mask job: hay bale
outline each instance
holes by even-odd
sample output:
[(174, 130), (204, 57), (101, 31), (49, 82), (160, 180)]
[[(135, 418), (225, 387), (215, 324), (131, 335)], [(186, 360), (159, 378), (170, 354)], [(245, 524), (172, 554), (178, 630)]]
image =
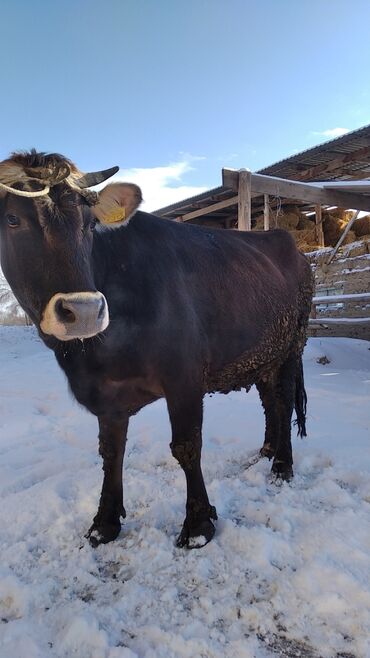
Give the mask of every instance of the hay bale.
[(314, 218), (310, 219), (306, 216), (302, 214), (300, 218), (299, 222), (297, 226), (297, 230), (310, 229), (314, 226), (315, 223)]
[(370, 215), (366, 215), (356, 220), (353, 225), (353, 230), (356, 236), (359, 237), (365, 236), (369, 234), (370, 234)]
[(291, 230), (296, 229), (298, 225), (301, 218), (301, 214), (297, 211), (285, 212), (278, 217), (278, 224), (279, 228), (282, 228), (290, 231)]
[(344, 221), (346, 225), (353, 216), (353, 211), (344, 209), (342, 208), (335, 208), (335, 209), (328, 211), (331, 216), (338, 219)]
[(358, 241), (351, 243), (343, 248), (342, 253), (344, 257), (355, 257), (364, 255), (369, 253), (370, 235)]
[(299, 249), (305, 248), (309, 245), (311, 251), (316, 248), (316, 241), (315, 228), (314, 226), (311, 228), (299, 230), (294, 230), (290, 231)]
[(310, 249), (310, 251), (305, 252), (308, 259), (311, 265), (321, 266), (326, 263), (328, 259), (332, 252), (332, 247), (327, 247), (323, 248), (321, 247), (315, 250)]
[(259, 216), (253, 220), (254, 223), (253, 230), (264, 230), (264, 217), (265, 216), (261, 215)]
[(348, 222), (335, 216), (330, 213), (323, 213), (323, 229), (324, 235), (325, 245), (334, 247), (337, 243), (343, 232)]
[(356, 235), (353, 230), (349, 230), (342, 244), (346, 245), (350, 243), (352, 243), (356, 241)]
[(299, 250), (304, 253), (309, 253), (313, 251), (317, 251), (320, 250), (320, 245), (317, 244), (307, 243), (302, 242), (299, 246), (297, 244)]

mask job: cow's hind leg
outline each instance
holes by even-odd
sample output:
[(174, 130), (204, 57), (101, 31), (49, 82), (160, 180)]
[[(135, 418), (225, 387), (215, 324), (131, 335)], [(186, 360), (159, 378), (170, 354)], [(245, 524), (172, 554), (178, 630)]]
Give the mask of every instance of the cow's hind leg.
[(256, 383), (264, 409), (266, 421), (265, 439), (260, 454), (269, 458), (273, 458), (272, 471), (279, 478), (289, 480), (293, 475), (292, 463), (293, 465), (291, 441), (291, 423), (292, 413), (295, 405), (297, 416), (297, 420), (300, 436), (305, 435), (305, 416), (306, 394), (304, 388), (302, 362), (295, 352), (292, 352), (275, 373), (266, 381), (260, 381)]
[(280, 418), (276, 401), (276, 373), (272, 373), (269, 379), (256, 382), (256, 386), (259, 393), (264, 410), (265, 416), (265, 434), (264, 443), (260, 451), (261, 456), (266, 457), (270, 459), (274, 457), (278, 445), (280, 430)]
[(276, 406), (279, 418), (279, 423), (280, 427), (278, 440), (271, 471), (278, 477), (284, 480), (290, 480), (293, 476), (293, 464), (291, 440), (291, 423), (292, 415), (296, 399), (296, 384), (299, 362), (296, 353), (292, 352), (280, 367), (278, 373), (276, 384)]
[(172, 441), (170, 445), (173, 456), (177, 459), (185, 474), (187, 487), (186, 517), (180, 534), (177, 540), (177, 547), (199, 548), (205, 545), (213, 538), (216, 529), (211, 521), (217, 519), (216, 508), (210, 505), (201, 468), (203, 397), (202, 393), (196, 394), (192, 393), (186, 397), (183, 391), (177, 398), (172, 394), (166, 397), (172, 429)]
[(102, 543), (107, 543), (115, 539), (119, 534), (121, 527), (120, 518), (125, 518), (126, 514), (123, 504), (122, 477), (122, 469), (128, 426), (128, 416), (113, 419), (105, 416), (99, 418), (99, 452), (103, 459), (103, 466), (104, 476), (98, 511), (87, 534), (91, 544), (95, 547)]

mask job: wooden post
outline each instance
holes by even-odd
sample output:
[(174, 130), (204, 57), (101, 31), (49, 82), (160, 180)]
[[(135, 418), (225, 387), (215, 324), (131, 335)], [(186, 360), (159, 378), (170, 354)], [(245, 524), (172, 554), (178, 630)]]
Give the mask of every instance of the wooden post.
[(344, 240), (344, 239), (351, 228), (352, 226), (358, 218), (359, 214), (360, 211), (357, 210), (345, 228), (339, 240), (330, 255), (327, 261), (327, 264), (330, 264), (339, 248)]
[(239, 172), (238, 204), (238, 230), (251, 230), (251, 171), (242, 168)]
[[(316, 319), (317, 315), (316, 306), (315, 304), (312, 304), (311, 307), (310, 319)], [(312, 328), (311, 331), (310, 335), (314, 337), (318, 336), (317, 335), (317, 328)]]
[(317, 244), (321, 247), (325, 247), (324, 240), (324, 236), (322, 224), (322, 209), (321, 205), (316, 205), (315, 208), (315, 228)]
[(269, 197), (266, 193), (264, 196), (264, 230), (267, 231), (270, 229), (269, 212)]

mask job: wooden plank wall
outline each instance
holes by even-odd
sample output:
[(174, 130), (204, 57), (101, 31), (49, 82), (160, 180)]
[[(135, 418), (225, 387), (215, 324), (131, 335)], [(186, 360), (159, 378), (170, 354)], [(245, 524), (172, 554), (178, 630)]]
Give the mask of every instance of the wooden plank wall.
[[(344, 254), (339, 255), (328, 265), (326, 264), (328, 253), (328, 249), (323, 252), (316, 252), (316, 255), (308, 255), (315, 274), (316, 290), (316, 296), (321, 295), (327, 288), (333, 288), (344, 294), (366, 293), (370, 291), (370, 243), (365, 241), (347, 246)], [(326, 329), (310, 330), (308, 335), (331, 336), (342, 336), (370, 340), (370, 325), (362, 325), (342, 326), (331, 326)], [(351, 302), (345, 304), (343, 308), (336, 308), (330, 305), (321, 313), (326, 317), (347, 317), (351, 318), (370, 317), (370, 307), (369, 303)], [(318, 308), (317, 317), (321, 317)]]

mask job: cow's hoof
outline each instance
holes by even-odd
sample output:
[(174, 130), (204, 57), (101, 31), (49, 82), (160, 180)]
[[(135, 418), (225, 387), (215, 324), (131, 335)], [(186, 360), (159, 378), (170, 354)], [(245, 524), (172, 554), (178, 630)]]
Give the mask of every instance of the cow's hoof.
[(271, 472), (276, 478), (285, 481), (289, 482), (293, 477), (293, 471), (292, 466), (282, 461), (277, 461), (275, 460), (272, 465)]
[(185, 520), (182, 530), (176, 541), (176, 546), (180, 548), (187, 547), (185, 548), (192, 549), (201, 548), (211, 541), (215, 533), (215, 527), (211, 520), (217, 520), (217, 515), (215, 507), (210, 506), (210, 519), (201, 522), (197, 525), (193, 524), (189, 524), (187, 520)]
[(267, 443), (263, 445), (260, 451), (260, 456), (262, 457), (266, 457), (270, 460), (274, 457), (275, 451), (269, 443)]
[(95, 548), (99, 545), (108, 543), (116, 539), (120, 533), (121, 527), (120, 522), (113, 524), (98, 524), (94, 522), (85, 536), (89, 541), (92, 547)]
[(189, 529), (186, 523), (185, 523), (179, 536), (176, 542), (176, 546), (180, 548), (187, 547), (185, 548), (192, 549), (201, 548), (211, 541), (215, 533), (215, 528), (212, 522), (210, 521), (204, 521), (195, 528)]

